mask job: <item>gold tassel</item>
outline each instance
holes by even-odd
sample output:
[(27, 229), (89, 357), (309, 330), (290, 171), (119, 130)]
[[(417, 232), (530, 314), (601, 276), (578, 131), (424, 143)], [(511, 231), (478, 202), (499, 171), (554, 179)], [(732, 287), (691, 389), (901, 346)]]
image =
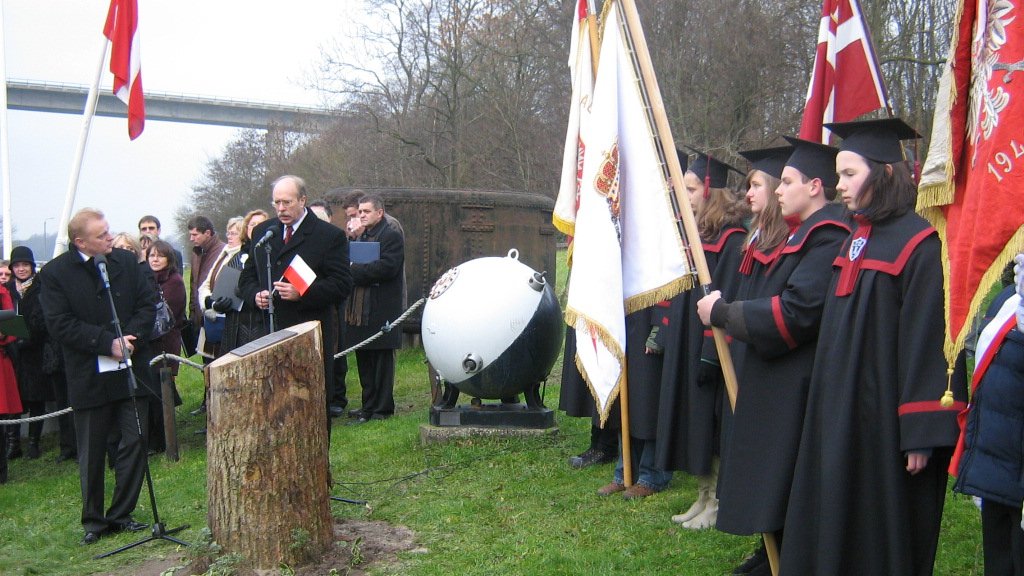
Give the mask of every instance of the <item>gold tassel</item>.
[(951, 365), (947, 369), (947, 387), (940, 401), (940, 405), (944, 408), (951, 408), (954, 404), (954, 397), (951, 388), (951, 381), (954, 370)]

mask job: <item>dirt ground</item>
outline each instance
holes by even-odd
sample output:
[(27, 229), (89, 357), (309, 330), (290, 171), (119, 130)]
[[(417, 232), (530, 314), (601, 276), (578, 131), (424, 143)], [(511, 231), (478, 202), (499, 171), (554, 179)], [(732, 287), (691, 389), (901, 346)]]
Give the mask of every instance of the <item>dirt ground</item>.
[[(353, 519), (335, 519), (334, 531), (337, 545), (325, 555), (320, 563), (295, 568), (294, 575), (299, 576), (320, 576), (329, 574), (333, 568), (339, 576), (364, 576), (371, 567), (394, 562), (397, 558), (397, 553), (403, 551), (427, 551), (416, 547), (414, 532), (403, 526), (393, 526), (384, 522)], [(120, 572), (110, 573), (110, 576), (188, 576), (204, 573), (209, 567), (209, 559), (201, 559), (191, 562), (185, 553), (171, 555), (165, 559), (148, 561)], [(234, 573), (240, 576), (267, 576), (280, 574), (279, 570), (258, 571), (240, 568)]]

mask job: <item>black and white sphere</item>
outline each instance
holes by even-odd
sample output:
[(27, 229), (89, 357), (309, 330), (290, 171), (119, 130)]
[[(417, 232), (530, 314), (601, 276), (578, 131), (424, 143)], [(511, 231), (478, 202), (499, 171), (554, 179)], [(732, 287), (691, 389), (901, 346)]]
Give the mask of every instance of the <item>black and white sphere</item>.
[(484, 399), (499, 399), (515, 395), (547, 377), (557, 357), (561, 341), (562, 313), (553, 289), (540, 274), (518, 260), (518, 252), (512, 249), (507, 257), (488, 257), (471, 260), (449, 270), (435, 284), (424, 307), (422, 319), (422, 341), (427, 358), (439, 375), (462, 392)]

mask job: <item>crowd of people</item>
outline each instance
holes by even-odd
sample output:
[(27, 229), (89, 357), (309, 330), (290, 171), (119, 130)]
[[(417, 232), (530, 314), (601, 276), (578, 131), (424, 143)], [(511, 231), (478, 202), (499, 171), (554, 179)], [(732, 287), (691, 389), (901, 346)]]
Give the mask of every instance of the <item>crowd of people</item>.
[[(618, 402), (603, 430), (584, 382), (573, 361), (574, 335), (568, 332), (559, 406), (572, 416), (592, 417), (591, 444), (569, 464), (578, 468), (618, 460), (610, 483), (597, 489), (598, 495), (642, 499), (668, 488), (676, 471), (697, 478), (697, 501), (670, 520), (687, 529), (714, 528), (733, 535), (763, 535), (762, 546), (735, 568), (733, 574), (771, 574), (774, 561), (782, 574), (932, 574), (949, 473), (961, 476), (954, 489), (982, 497), (986, 574), (1024, 574), (1022, 434), (1024, 427), (1024, 369), (1013, 312), (1003, 316), (1003, 353), (993, 352), (988, 403), (972, 412), (964, 439), (956, 418), (968, 406), (963, 355), (955, 372), (944, 354), (944, 302), (940, 239), (936, 231), (914, 211), (916, 188), (901, 142), (920, 136), (899, 118), (826, 125), (841, 141), (838, 147), (787, 137), (788, 146), (740, 152), (750, 163), (743, 198), (727, 186), (728, 172), (735, 169), (703, 153), (679, 154), (687, 193), (714, 285), (710, 295), (695, 289), (626, 317), (629, 431), (633, 485), (625, 485), (622, 450), (616, 441)], [(728, 397), (711, 327), (724, 331), (738, 387), (734, 402)], [(1024, 312), (1019, 296), (1004, 307), (1016, 310), (1024, 328)], [(963, 456), (950, 463), (959, 439)], [(996, 309), (1016, 290), (1009, 286)]]
[[(37, 274), (33, 252), (23, 245), (12, 249), (10, 261), (0, 263), (0, 310), (15, 310), (27, 326), (23, 334), (0, 334), (0, 419), (45, 415), (51, 406), (72, 408), (72, 414), (59, 417), (59, 462), (77, 459), (82, 489), (84, 544), (93, 544), (105, 534), (148, 527), (132, 517), (142, 483), (146, 457), (166, 450), (163, 404), (183, 403), (174, 383), (178, 362), (165, 360), (151, 369), (149, 360), (161, 354), (199, 356), (207, 363), (274, 330), (315, 319), (322, 324), (327, 418), (343, 416), (348, 402), (346, 385), (347, 359), (333, 357), (338, 350), (356, 344), (405, 310), (404, 233), (398, 221), (386, 213), (381, 196), (355, 191), (344, 197), (344, 229), (332, 225), (330, 204), (309, 201), (303, 179), (289, 174), (273, 182), (270, 212), (258, 208), (228, 220), (223, 242), (209, 217), (197, 215), (186, 222), (191, 250), (188, 260), (161, 236), (161, 222), (152, 214), (140, 218), (137, 233), (111, 233), (103, 212), (89, 208), (78, 211), (68, 223), (69, 250), (46, 264)], [(362, 406), (348, 413), (356, 424), (393, 415), (394, 359), (401, 340), (387, 336), (356, 356), (362, 393)], [(3, 426), (5, 444), (0, 448), (0, 484), (8, 481), (10, 459), (42, 457), (42, 418), (27, 424), (27, 445), (23, 448), (22, 425)], [(299, 287), (288, 281), (285, 270), (299, 261), (315, 275)], [(349, 243), (373, 243), (376, 256), (350, 261)], [(114, 470), (115, 485), (110, 506), (104, 511), (104, 473), (107, 465)], [(163, 398), (157, 368), (169, 367), (171, 398)], [(183, 277), (186, 263), (191, 277), (188, 292)], [(206, 397), (192, 414), (206, 413)]]

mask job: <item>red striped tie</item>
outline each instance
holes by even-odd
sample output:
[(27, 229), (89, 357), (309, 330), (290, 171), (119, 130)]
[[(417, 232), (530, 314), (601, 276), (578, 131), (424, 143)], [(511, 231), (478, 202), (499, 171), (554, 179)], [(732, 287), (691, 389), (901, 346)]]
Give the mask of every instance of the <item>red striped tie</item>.
[(293, 230), (291, 225), (287, 225), (285, 231), (284, 237), (283, 241), (285, 245), (286, 244), (291, 240)]

